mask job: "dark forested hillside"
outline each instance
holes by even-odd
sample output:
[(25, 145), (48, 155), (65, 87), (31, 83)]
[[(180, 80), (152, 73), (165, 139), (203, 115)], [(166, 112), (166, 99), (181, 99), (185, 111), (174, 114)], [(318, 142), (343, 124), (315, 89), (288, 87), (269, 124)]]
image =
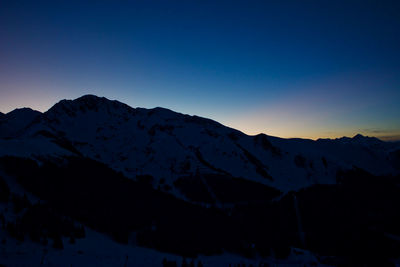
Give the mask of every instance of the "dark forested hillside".
[[(194, 256), (198, 254), (216, 254), (228, 251), (251, 257), (256, 255), (286, 258), (290, 252), (290, 246), (311, 250), (321, 256), (323, 261), (338, 263), (356, 263), (387, 262), (392, 258), (400, 257), (400, 244), (392, 236), (399, 236), (400, 213), (398, 207), (400, 203), (399, 177), (376, 177), (358, 169), (348, 172), (338, 173), (338, 185), (316, 185), (297, 192), (291, 192), (280, 197), (280, 192), (265, 186), (257, 187), (251, 182), (230, 177), (204, 177), (205, 183), (201, 192), (192, 192), (196, 186), (190, 183), (193, 179), (181, 178), (179, 187), (189, 196), (197, 196), (197, 200), (203, 200), (208, 193), (206, 187), (211, 187), (215, 193), (215, 201), (209, 201), (208, 207), (198, 204), (190, 204), (169, 194), (152, 188), (149, 177), (134, 181), (98, 162), (86, 158), (74, 157), (67, 158), (62, 162), (46, 162), (40, 166), (30, 159), (11, 157), (2, 157), (0, 161), (6, 173), (10, 175), (29, 192), (34, 194), (48, 204), (29, 209), (21, 219), (32, 221), (32, 214), (41, 214), (49, 227), (59, 221), (56, 215), (47, 215), (49, 208), (54, 210), (92, 228), (112, 236), (116, 241), (126, 243), (135, 236), (137, 243), (141, 245), (186, 256)], [(35, 230), (23, 228), (11, 230), (23, 235), (30, 233), (32, 240), (41, 241), (34, 236)], [(74, 236), (71, 232), (76, 226), (72, 225), (68, 233), (68, 225), (57, 231), (64, 236)], [(2, 200), (7, 199), (7, 188), (2, 186)], [(38, 227), (39, 223), (32, 223), (31, 228)]]

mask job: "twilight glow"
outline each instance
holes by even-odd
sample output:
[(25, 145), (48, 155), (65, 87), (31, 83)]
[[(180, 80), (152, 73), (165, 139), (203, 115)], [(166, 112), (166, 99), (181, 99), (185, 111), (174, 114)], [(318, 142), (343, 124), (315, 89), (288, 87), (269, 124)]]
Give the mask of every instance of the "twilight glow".
[(396, 1), (288, 1), (134, 1), (129, 3), (122, 1), (2, 1), (0, 7), (0, 111), (4, 113), (25, 105), (43, 112), (60, 99), (72, 99), (88, 93), (115, 99), (135, 107), (165, 107), (180, 112), (207, 117), (250, 134), (264, 133), (282, 137), (298, 137), (309, 138), (351, 136), (360, 133), (388, 140), (400, 140), (400, 2)]

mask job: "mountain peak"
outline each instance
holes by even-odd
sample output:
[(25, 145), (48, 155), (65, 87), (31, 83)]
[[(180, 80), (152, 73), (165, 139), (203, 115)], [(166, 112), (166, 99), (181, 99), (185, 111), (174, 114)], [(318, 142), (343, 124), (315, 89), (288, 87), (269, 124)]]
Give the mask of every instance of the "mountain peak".
[(82, 96), (75, 99), (75, 100), (86, 99), (98, 100), (102, 99), (106, 99), (105, 97), (101, 97), (91, 94), (85, 94), (87, 95), (82, 95)]
[(347, 143), (361, 145), (366, 145), (379, 144), (383, 142), (383, 141), (375, 137), (364, 136), (364, 135), (357, 133), (359, 134), (357, 134), (351, 138), (352, 137), (343, 137), (334, 139), (343, 143)]
[(72, 102), (83, 104), (89, 107), (92, 106), (107, 102), (112, 102), (112, 100), (110, 100), (104, 97), (100, 97), (95, 95), (89, 94), (87, 94), (75, 99), (76, 100), (72, 100)]
[(79, 109), (83, 111), (86, 110), (96, 110), (100, 107), (99, 106), (106, 104), (105, 103), (111, 102), (112, 101), (104, 97), (100, 97), (93, 95), (85, 95), (83, 96), (78, 98), (74, 100), (71, 102), (77, 104)]
[(71, 117), (75, 117), (79, 113), (85, 113), (89, 111), (93, 111), (97, 112), (101, 109), (106, 109), (109, 113), (113, 110), (125, 109), (126, 110), (134, 110), (127, 105), (116, 100), (110, 100), (104, 97), (100, 97), (93, 95), (88, 94), (80, 97), (73, 100), (65, 100), (67, 99), (62, 100), (57, 103), (46, 112), (46, 114), (66, 114)]
[(369, 142), (373, 142), (377, 143), (378, 142), (382, 142), (381, 140), (375, 137), (365, 136), (361, 134), (359, 134), (355, 135), (352, 139), (352, 140), (357, 141), (363, 142), (361, 141)]
[(24, 115), (29, 114), (33, 114), (37, 115), (41, 113), (40, 112), (32, 109), (28, 107), (23, 107), (25, 108), (17, 108), (3, 115), (10, 116), (15, 116), (20, 114)]
[(365, 136), (359, 133), (357, 134), (356, 135), (352, 137), (352, 139), (357, 140), (365, 139), (366, 138), (370, 138), (367, 136)]

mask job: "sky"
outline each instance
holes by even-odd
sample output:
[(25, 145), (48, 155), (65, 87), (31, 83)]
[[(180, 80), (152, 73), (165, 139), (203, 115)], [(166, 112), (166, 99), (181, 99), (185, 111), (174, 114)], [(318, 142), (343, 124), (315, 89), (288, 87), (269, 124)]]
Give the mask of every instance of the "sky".
[(306, 1), (209, 1), (205, 0), (175, 1), (39, 1), (1, 0), (0, 5), (0, 111), (5, 113), (19, 107), (29, 107), (43, 112), (62, 99), (73, 99), (86, 94), (92, 94), (118, 100), (134, 107), (152, 108), (159, 106), (183, 113), (207, 117), (251, 135), (261, 133), (282, 137), (321, 138), (332, 138), (362, 134), (388, 140), (400, 140), (400, 1)]

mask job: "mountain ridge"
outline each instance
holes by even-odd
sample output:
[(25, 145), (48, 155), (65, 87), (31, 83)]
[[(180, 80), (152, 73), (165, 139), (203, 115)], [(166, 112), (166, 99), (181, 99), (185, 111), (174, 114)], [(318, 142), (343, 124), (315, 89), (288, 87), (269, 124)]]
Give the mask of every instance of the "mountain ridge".
[(67, 103), (69, 104), (78, 102), (86, 104), (93, 103), (91, 104), (98, 105), (98, 101), (102, 101), (104, 103), (113, 103), (129, 109), (136, 110), (144, 110), (153, 111), (161, 110), (174, 113), (210, 121), (241, 132), (246, 135), (251, 136), (266, 135), (274, 138), (289, 139), (311, 140), (315, 141), (322, 140), (342, 140), (361, 139), (365, 139), (365, 138), (378, 140), (383, 142), (387, 142), (389, 141), (382, 140), (377, 137), (364, 135), (360, 133), (356, 133), (353, 137), (345, 136), (334, 138), (322, 138), (312, 139), (299, 137), (295, 137), (287, 138), (276, 136), (271, 136), (265, 133), (260, 133), (252, 135), (248, 135), (237, 129), (224, 125), (219, 122), (212, 119), (207, 118), (196, 115), (191, 115), (179, 112), (166, 108), (158, 106), (153, 108), (132, 107), (118, 100), (112, 100), (105, 97), (101, 97), (91, 94), (87, 94), (82, 96), (75, 99), (63, 99), (56, 103), (52, 106), (46, 111), (42, 112), (35, 110), (29, 107), (16, 108), (8, 113), (4, 113), (0, 112), (0, 118), (5, 115), (9, 115), (13, 113), (18, 113), (22, 111), (28, 111), (36, 113), (45, 114), (52, 111), (54, 109), (58, 109), (58, 106), (63, 106)]
[[(91, 95), (85, 95), (74, 100), (61, 100), (44, 113), (27, 109), (15, 110), (12, 114), (25, 113), (30, 114), (31, 119), (22, 121), (17, 116), (9, 121), (19, 121), (18, 127), (8, 131), (7, 136), (0, 135), (9, 139), (17, 138), (22, 142), (28, 143), (27, 147), (36, 147), (35, 151), (25, 151), (24, 154), (30, 154), (34, 157), (76, 154), (97, 160), (133, 179), (138, 175), (150, 175), (154, 177), (154, 186), (168, 186), (176, 196), (184, 197), (181, 191), (173, 185), (180, 177), (195, 174), (221, 174), (265, 184), (283, 191), (298, 190), (316, 183), (336, 184), (336, 173), (341, 170), (351, 169), (354, 165), (375, 174), (395, 173), (398, 169), (387, 158), (394, 157), (390, 151), (398, 149), (393, 145), (374, 138), (357, 135), (352, 138), (344, 137), (336, 139), (320, 139), (316, 141), (305, 139), (287, 139), (261, 134), (250, 136), (238, 130), (230, 128), (210, 119), (180, 113), (167, 109), (158, 107), (153, 109), (133, 108), (119, 101)], [(23, 149), (19, 147), (16, 151)]]

